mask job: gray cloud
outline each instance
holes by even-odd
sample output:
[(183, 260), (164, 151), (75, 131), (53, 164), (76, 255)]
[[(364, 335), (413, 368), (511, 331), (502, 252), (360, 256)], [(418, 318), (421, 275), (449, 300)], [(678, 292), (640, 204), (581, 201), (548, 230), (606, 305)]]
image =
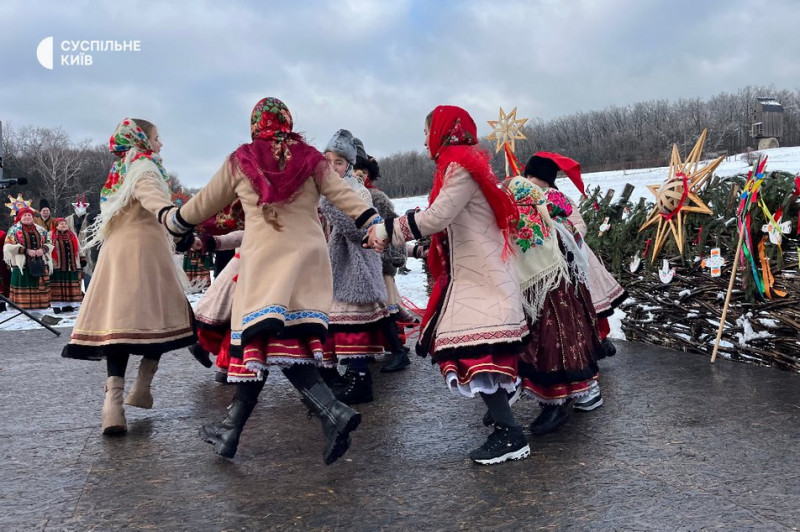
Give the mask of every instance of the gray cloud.
[[(15, 125), (62, 126), (75, 137), (103, 142), (124, 115), (148, 118), (160, 126), (166, 165), (190, 185), (203, 185), (235, 146), (249, 139), (248, 119), (253, 103), (269, 94), (286, 100), (298, 126), (320, 148), (334, 131), (343, 127), (356, 132), (375, 156), (422, 147), (422, 122), (427, 112), (439, 103), (459, 104), (471, 111), (483, 133), (489, 132), (485, 121), (495, 118), (498, 106), (517, 107), (519, 116), (546, 119), (573, 112), (658, 98), (705, 97), (751, 84), (772, 84), (781, 88), (794, 88), (798, 81), (800, 41), (792, 36), (800, 16), (800, 3), (793, 0), (690, 0), (643, 2), (635, 0), (509, 1), (447, 0), (442, 2), (349, 0), (334, 2), (154, 2), (140, 9), (95, 2), (39, 3), (11, 0), (0, 5), (0, 119)], [(36, 44), (50, 34), (59, 42), (66, 39), (139, 39), (143, 45), (140, 53), (96, 54), (93, 66), (44, 69), (35, 60)]]

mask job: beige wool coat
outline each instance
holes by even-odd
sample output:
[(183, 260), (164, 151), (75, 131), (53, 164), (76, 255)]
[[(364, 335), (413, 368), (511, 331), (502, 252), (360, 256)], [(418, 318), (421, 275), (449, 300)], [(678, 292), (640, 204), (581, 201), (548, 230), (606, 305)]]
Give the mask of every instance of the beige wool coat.
[(333, 296), (332, 275), (327, 246), (317, 209), (321, 194), (363, 227), (375, 217), (375, 211), (361, 200), (356, 192), (330, 169), (319, 181), (309, 176), (291, 203), (274, 206), (282, 231), (267, 223), (263, 208), (257, 205), (258, 197), (247, 177), (226, 160), (207, 186), (174, 213), (165, 217), (166, 225), (176, 232), (181, 230), (179, 221), (195, 226), (218, 212), (238, 197), (241, 201), (245, 217), (245, 231), (240, 250), (239, 275), (234, 292), (231, 325), (231, 352), (236, 355), (249, 340), (261, 334), (274, 334), (285, 337), (326, 336)]
[(141, 159), (131, 164), (125, 185), (133, 187), (130, 203), (108, 222), (108, 232), (101, 249), (91, 282), (80, 309), (69, 343), (64, 349), (61, 356), (83, 359), (96, 359), (113, 352), (127, 352), (131, 354), (162, 353), (190, 345), (196, 341), (193, 316), (173, 259), (174, 252), (171, 239), (157, 219), (159, 211), (172, 206), (169, 190), (154, 163), (146, 159)]
[[(446, 230), (449, 247), (450, 283), (446, 290), (441, 311), (422, 331), (420, 349), (433, 354), (435, 360), (482, 356), (494, 352), (494, 348), (504, 349), (521, 344), (528, 331), (513, 257), (503, 260), (504, 237), (496, 221), (494, 212), (478, 184), (467, 171), (454, 162), (446, 170), (442, 188), (431, 206), (423, 211), (398, 217), (393, 221), (392, 243), (399, 247), (408, 241)], [(431, 338), (432, 345), (425, 345), (427, 338)]]

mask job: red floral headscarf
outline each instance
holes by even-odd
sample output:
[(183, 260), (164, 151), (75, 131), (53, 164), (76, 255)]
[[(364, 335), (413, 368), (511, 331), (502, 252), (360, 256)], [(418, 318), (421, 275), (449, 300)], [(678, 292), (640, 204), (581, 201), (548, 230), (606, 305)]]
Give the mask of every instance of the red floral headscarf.
[(158, 168), (164, 181), (168, 181), (169, 177), (163, 166), (161, 156), (154, 152), (145, 132), (131, 118), (125, 118), (117, 127), (109, 140), (109, 150), (120, 159), (114, 162), (100, 194), (101, 203), (106, 201), (119, 190), (123, 183), (129, 167), (132, 163), (141, 158), (150, 159)]
[(454, 162), (467, 170), (479, 185), (494, 213), (498, 225), (503, 232), (506, 242), (506, 250), (511, 250), (508, 246), (509, 231), (516, 227), (519, 216), (514, 199), (506, 189), (500, 187), (497, 178), (491, 169), (489, 155), (477, 147), (477, 128), (473, 119), (464, 109), (454, 106), (437, 106), (433, 112), (429, 132), (428, 148), (432, 157), (436, 162), (436, 169), (429, 201), (432, 204), (442, 188), (447, 167)]
[[(508, 190), (500, 187), (497, 179), (491, 169), (489, 155), (477, 147), (477, 128), (472, 118), (464, 109), (453, 106), (438, 106), (433, 110), (429, 131), (428, 148), (436, 164), (432, 190), (429, 196), (429, 203), (432, 204), (440, 192), (443, 185), (445, 173), (449, 165), (454, 162), (467, 170), (480, 187), (495, 214), (496, 221), (504, 236), (503, 260), (507, 259), (513, 251), (510, 242), (510, 231), (516, 228), (519, 216), (515, 200)], [(448, 286), (448, 255), (444, 249), (442, 232), (432, 235), (427, 263), (434, 281), (426, 311), (421, 324), (423, 332), (436, 312)]]
[(29, 207), (23, 207), (16, 212), (15, 219), (15, 223), (20, 223), (21, 221), (22, 216), (27, 213), (30, 214), (35, 217), (35, 212)]
[(285, 104), (277, 98), (264, 98), (257, 103), (251, 115), (251, 143), (240, 146), (230, 157), (231, 165), (242, 172), (247, 177), (255, 191), (259, 196), (258, 205), (287, 203), (292, 200), (303, 184), (311, 175), (320, 180), (327, 167), (327, 161), (317, 149), (307, 144), (300, 134), (293, 132), (293, 123), (291, 114)]

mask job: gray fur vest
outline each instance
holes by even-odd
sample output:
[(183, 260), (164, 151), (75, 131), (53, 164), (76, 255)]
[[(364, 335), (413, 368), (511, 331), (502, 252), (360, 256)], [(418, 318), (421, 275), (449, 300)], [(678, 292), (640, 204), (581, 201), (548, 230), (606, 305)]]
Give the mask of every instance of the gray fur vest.
[(377, 302), (385, 302), (387, 298), (386, 288), (382, 275), (381, 256), (373, 251), (362, 247), (362, 233), (356, 226), (354, 221), (323, 197), (320, 207), (322, 214), (325, 216), (332, 228), (328, 243), (333, 276), (333, 294), (335, 300), (356, 304), (365, 304)]

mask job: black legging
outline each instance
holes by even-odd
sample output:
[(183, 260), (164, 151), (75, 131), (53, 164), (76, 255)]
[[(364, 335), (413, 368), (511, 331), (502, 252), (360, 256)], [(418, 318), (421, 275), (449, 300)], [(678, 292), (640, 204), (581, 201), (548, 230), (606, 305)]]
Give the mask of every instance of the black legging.
[[(108, 377), (120, 377), (124, 379), (130, 355), (127, 353), (115, 353), (107, 356), (107, 373)], [(161, 354), (147, 354), (142, 356), (152, 360), (159, 361), (161, 357)]]

